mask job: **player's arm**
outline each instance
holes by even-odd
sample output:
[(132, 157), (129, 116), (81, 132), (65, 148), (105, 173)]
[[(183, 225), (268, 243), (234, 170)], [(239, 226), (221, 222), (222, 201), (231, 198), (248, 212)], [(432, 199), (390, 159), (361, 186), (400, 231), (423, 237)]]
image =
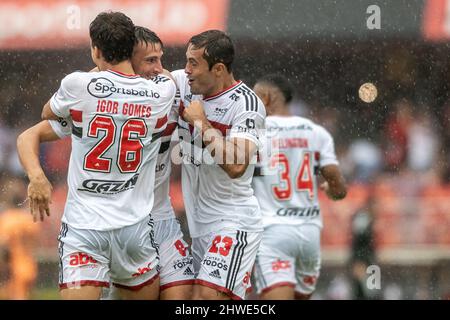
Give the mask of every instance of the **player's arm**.
[(233, 138), (229, 140), (225, 139), (221, 132), (214, 128), (207, 119), (203, 109), (203, 104), (199, 101), (192, 101), (188, 108), (184, 110), (183, 116), (186, 121), (200, 129), (202, 133), (203, 141), (218, 165), (222, 167), (229, 177), (233, 179), (241, 177), (245, 172), (257, 148), (256, 144), (249, 140), (244, 138)]
[(54, 131), (48, 121), (43, 121), (26, 130), (17, 137), (17, 148), (20, 161), (28, 177), (30, 182), (28, 186), (28, 197), (30, 201), (30, 210), (34, 221), (37, 222), (38, 213), (42, 222), (44, 219), (44, 213), (48, 216), (50, 215), (49, 204), (51, 201), (51, 197), (52, 185), (48, 180), (43, 170), (39, 160), (39, 146), (41, 142), (52, 141), (59, 139), (58, 135)]
[(339, 166), (336, 155), (334, 145), (334, 140), (329, 132), (323, 126), (316, 126), (315, 130), (317, 130), (317, 137), (319, 156), (320, 173), (325, 180), (320, 186), (320, 187), (327, 195), (331, 200), (340, 200), (345, 198), (347, 192), (345, 180)]
[(345, 198), (347, 191), (345, 180), (340, 170), (338, 165), (328, 165), (321, 168), (321, 174), (326, 181), (319, 186), (327, 195), (330, 199), (335, 200), (340, 200)]
[(43, 110), (41, 116), (42, 120), (56, 120), (59, 118), (57, 117), (59, 116), (55, 115), (50, 106), (50, 100), (44, 105)]

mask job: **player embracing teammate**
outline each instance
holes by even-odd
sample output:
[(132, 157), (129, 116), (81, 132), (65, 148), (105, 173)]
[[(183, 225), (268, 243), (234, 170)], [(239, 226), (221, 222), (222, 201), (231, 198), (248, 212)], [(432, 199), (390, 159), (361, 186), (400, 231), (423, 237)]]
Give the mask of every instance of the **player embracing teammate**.
[[(262, 131), (265, 127), (266, 109), (262, 101), (271, 104), (260, 89), (259, 96), (241, 81), (235, 79), (233, 74), (234, 44), (223, 31), (209, 30), (194, 36), (188, 41), (185, 69), (168, 73), (163, 71), (161, 63), (163, 44), (156, 34), (145, 28), (135, 27), (130, 19), (119, 12), (100, 13), (90, 26), (92, 60), (98, 68), (93, 72), (74, 72), (63, 79), (59, 89), (45, 106), (42, 113), (45, 120), (22, 134), (18, 140), (19, 155), (30, 180), (29, 193), (31, 211), (35, 219), (48, 215), (51, 187), (39, 163), (39, 143), (71, 135), (72, 149), (68, 177), (69, 191), (59, 236), (60, 280), (61, 296), (65, 299), (98, 299), (103, 288), (113, 283), (122, 299), (244, 299), (250, 284), (250, 278), (258, 252), (260, 264), (256, 263), (259, 291), (270, 289), (273, 276), (267, 276), (258, 269), (274, 262), (264, 255), (266, 246), (260, 247), (261, 239), (265, 239), (260, 203), (267, 212), (272, 193), (264, 194), (268, 182), (255, 181), (256, 195), (251, 187), (257, 154), (263, 146)], [(315, 140), (324, 142), (320, 148), (303, 152), (299, 158), (302, 164), (298, 187), (309, 194), (311, 204), (310, 215), (320, 212), (314, 200), (317, 190), (311, 171), (317, 161), (328, 184), (323, 186), (333, 197), (340, 187), (337, 173), (330, 173), (329, 166), (337, 164), (328, 136), (325, 132)], [(178, 133), (182, 163), (182, 187), (192, 246), (185, 243), (171, 206), (169, 194), (171, 139), (173, 131)], [(285, 166), (288, 158), (280, 154), (272, 166)], [(279, 197), (286, 196), (285, 184), (272, 190)], [(311, 239), (317, 239), (317, 233), (311, 232)], [(295, 282), (287, 277), (283, 284)], [(303, 126), (315, 126), (306, 121)], [(175, 99), (176, 87), (180, 95)]]

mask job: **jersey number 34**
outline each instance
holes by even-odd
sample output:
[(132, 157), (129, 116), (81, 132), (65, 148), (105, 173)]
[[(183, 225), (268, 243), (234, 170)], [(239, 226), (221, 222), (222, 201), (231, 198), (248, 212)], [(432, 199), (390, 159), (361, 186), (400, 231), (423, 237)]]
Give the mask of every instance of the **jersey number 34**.
[[(272, 169), (279, 168), (280, 181), (277, 185), (272, 185), (272, 191), (275, 197), (279, 200), (287, 200), (291, 199), (292, 193), (292, 188), (289, 158), (283, 153), (276, 153), (271, 159), (270, 165)], [(313, 177), (311, 167), (311, 152), (304, 152), (298, 171), (294, 171), (295, 177), (295, 187), (297, 192), (307, 192), (310, 199), (314, 198), (314, 190)]]

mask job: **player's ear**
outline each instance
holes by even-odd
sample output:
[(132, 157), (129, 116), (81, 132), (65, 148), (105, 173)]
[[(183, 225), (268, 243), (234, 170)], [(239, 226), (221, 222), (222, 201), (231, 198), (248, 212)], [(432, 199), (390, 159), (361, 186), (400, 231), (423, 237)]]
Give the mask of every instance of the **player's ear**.
[(93, 60), (95, 61), (101, 59), (102, 55), (100, 50), (97, 46), (93, 45), (91, 47), (91, 55)]
[(220, 76), (226, 72), (227, 70), (224, 64), (222, 63), (217, 63), (212, 67), (212, 71), (218, 76)]

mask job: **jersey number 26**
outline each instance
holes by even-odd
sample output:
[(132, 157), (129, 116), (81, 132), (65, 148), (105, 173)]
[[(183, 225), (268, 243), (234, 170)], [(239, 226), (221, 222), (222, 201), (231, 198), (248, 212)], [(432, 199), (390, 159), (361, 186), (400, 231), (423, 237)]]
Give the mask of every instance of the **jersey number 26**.
[[(119, 143), (118, 153), (116, 163), (121, 173), (134, 173), (139, 169), (142, 159), (142, 150), (143, 146), (141, 139), (146, 137), (148, 130), (144, 119), (128, 119), (122, 126), (118, 137)], [(112, 146), (116, 140), (116, 123), (112, 117), (104, 115), (96, 115), (91, 121), (88, 128), (87, 136), (93, 138), (98, 138), (101, 131), (105, 133), (98, 142), (86, 155), (84, 161), (84, 169), (90, 171), (105, 172), (107, 173), (111, 171), (111, 166), (113, 159), (104, 157), (104, 155)]]

